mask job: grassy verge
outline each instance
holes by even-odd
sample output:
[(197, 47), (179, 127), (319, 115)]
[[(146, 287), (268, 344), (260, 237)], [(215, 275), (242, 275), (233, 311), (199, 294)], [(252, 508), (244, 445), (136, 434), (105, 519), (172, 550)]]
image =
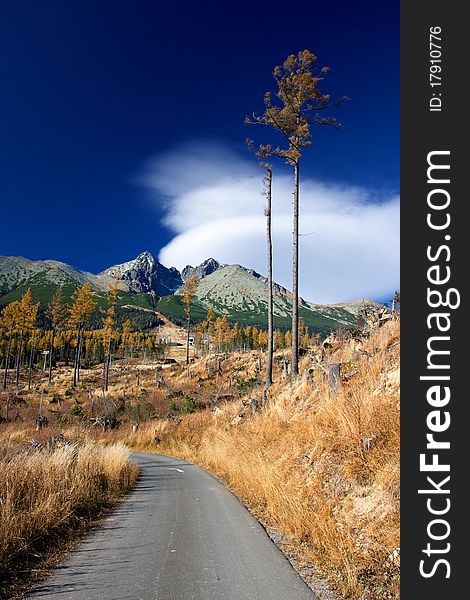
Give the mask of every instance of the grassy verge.
[(67, 542), (122, 496), (135, 483), (139, 469), (128, 460), (128, 450), (121, 442), (106, 447), (92, 442), (67, 444), (50, 450), (45, 448), (31, 449), (22, 444), (4, 440), (1, 444), (0, 461), (0, 577), (1, 582), (0, 597), (10, 597), (7, 588), (24, 568), (39, 560), (53, 548)]

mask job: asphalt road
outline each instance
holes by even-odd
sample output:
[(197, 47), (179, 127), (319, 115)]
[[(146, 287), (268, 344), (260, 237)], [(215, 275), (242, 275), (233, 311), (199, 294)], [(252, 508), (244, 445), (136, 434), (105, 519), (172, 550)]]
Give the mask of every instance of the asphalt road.
[(123, 503), (71, 553), (70, 558), (54, 571), (49, 578), (27, 597), (35, 599), (42, 598), (84, 600), (117, 600), (121, 599), (150, 600), (315, 600), (316, 596), (303, 582), (260, 525), (237, 499), (207, 472), (192, 464), (179, 460), (151, 454), (134, 454), (135, 459), (142, 468), (142, 475), (135, 489)]

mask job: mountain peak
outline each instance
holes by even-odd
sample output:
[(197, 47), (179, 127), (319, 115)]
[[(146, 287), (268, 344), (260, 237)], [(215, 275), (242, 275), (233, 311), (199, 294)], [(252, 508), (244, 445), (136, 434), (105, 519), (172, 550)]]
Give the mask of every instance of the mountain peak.
[(155, 258), (151, 252), (149, 251), (143, 251), (137, 256), (135, 260), (141, 261), (156, 262), (157, 262)]
[(215, 259), (211, 257), (202, 262), (201, 264), (195, 267), (188, 265), (182, 270), (181, 275), (183, 281), (186, 281), (189, 277), (194, 276), (198, 279), (201, 279), (209, 275), (224, 265), (221, 264)]
[(118, 278), (127, 282), (130, 291), (138, 293), (154, 293), (160, 295), (166, 295), (174, 293), (182, 284), (181, 275), (173, 268), (169, 269), (164, 266), (148, 251), (144, 251), (138, 255), (135, 259), (121, 264), (115, 265), (103, 271), (100, 275), (104, 275)]

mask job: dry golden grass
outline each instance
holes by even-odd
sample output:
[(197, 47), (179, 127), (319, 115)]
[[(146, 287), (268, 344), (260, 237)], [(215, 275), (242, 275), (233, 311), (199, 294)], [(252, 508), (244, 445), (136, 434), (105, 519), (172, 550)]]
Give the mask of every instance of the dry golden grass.
[(47, 540), (53, 536), (55, 540), (72, 527), (77, 527), (79, 521), (94, 518), (100, 511), (114, 502), (133, 485), (138, 474), (138, 468), (128, 461), (129, 451), (121, 442), (106, 447), (92, 442), (68, 444), (54, 449), (34, 449), (12, 441), (26, 432), (10, 428), (8, 436), (3, 436), (0, 451), (0, 571), (5, 575), (15, 567), (17, 561), (29, 557), (35, 548), (47, 547)]
[[(99, 440), (109, 447), (117, 440), (125, 441), (132, 448), (183, 457), (208, 469), (221, 479), (267, 524), (288, 536), (290, 545), (299, 548), (307, 562), (315, 566), (348, 598), (399, 598), (398, 560), (387, 560), (399, 546), (399, 322), (393, 321), (374, 331), (364, 342), (351, 339), (336, 340), (323, 364), (342, 363), (342, 387), (332, 394), (320, 368), (312, 368), (312, 356), (305, 356), (301, 362), (301, 373), (309, 374), (293, 385), (281, 379), (280, 364), (276, 362), (275, 379), (268, 404), (260, 413), (240, 415), (240, 402), (230, 400), (238, 396), (235, 381), (256, 378), (260, 353), (236, 353), (222, 358), (222, 375), (214, 376), (215, 358), (203, 358), (191, 364), (191, 379), (187, 379), (186, 370), (176, 365), (164, 371), (165, 385), (156, 390), (153, 370), (140, 370), (141, 387), (146, 386), (156, 414), (168, 414), (168, 392), (188, 394), (202, 401), (197, 404), (216, 408), (143, 423), (133, 432), (132, 422), (124, 422), (119, 430), (103, 432), (77, 423), (64, 426), (61, 430), (67, 439)], [(19, 423), (0, 426), (1, 436), (6, 445), (19, 443), (34, 435), (31, 418), (30, 425)], [(112, 383), (113, 395), (126, 394), (136, 402), (135, 373), (116, 373)], [(32, 511), (32, 532), (36, 521), (39, 529), (29, 540), (39, 535), (50, 504), (46, 502)], [(64, 512), (51, 517), (50, 523), (61, 523), (62, 514), (73, 514), (74, 509), (65, 505)], [(37, 500), (24, 500), (25, 508), (34, 506)], [(58, 489), (52, 485), (50, 489), (63, 501)], [(260, 388), (255, 388), (250, 395), (260, 396)], [(83, 391), (83, 407), (88, 402)], [(94, 485), (103, 478), (95, 476)], [(88, 506), (86, 499), (78, 508)], [(90, 473), (98, 466), (89, 465)]]
[[(348, 340), (336, 345), (329, 362), (340, 362), (350, 370), (341, 388), (334, 396), (317, 372), (316, 383), (301, 381), (294, 385), (280, 381), (272, 387), (270, 403), (254, 417), (235, 418), (240, 408), (239, 404), (229, 403), (224, 408), (184, 416), (176, 420), (157, 420), (128, 435), (127, 442), (134, 447), (179, 456), (202, 465), (224, 480), (252, 509), (265, 522), (295, 540), (312, 561), (349, 598), (360, 598), (368, 589), (369, 597), (398, 598), (398, 566), (387, 559), (399, 545), (399, 406), (398, 402), (399, 322), (392, 322), (379, 329), (363, 344)], [(302, 367), (306, 371), (309, 359), (305, 358)]]

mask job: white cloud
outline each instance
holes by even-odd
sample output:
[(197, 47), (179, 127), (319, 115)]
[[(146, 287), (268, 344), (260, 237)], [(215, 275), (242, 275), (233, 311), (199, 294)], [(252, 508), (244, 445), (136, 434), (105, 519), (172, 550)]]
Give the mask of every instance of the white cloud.
[[(211, 143), (187, 146), (150, 162), (141, 181), (156, 192), (156, 199), (160, 202), (165, 199), (165, 223), (176, 235), (161, 251), (159, 258), (163, 264), (181, 269), (188, 264), (196, 265), (211, 256), (224, 263), (238, 263), (266, 274), (265, 221), (261, 191), (261, 171), (254, 160), (244, 160), (220, 146)], [(399, 197), (390, 197), (377, 202), (373, 190), (321, 183), (304, 176), (301, 182), (300, 293), (305, 299), (323, 303), (349, 300), (362, 297), (385, 298), (399, 287)], [(288, 288), (292, 288), (291, 262), (292, 224), (292, 176), (274, 172), (273, 184), (274, 280)]]

